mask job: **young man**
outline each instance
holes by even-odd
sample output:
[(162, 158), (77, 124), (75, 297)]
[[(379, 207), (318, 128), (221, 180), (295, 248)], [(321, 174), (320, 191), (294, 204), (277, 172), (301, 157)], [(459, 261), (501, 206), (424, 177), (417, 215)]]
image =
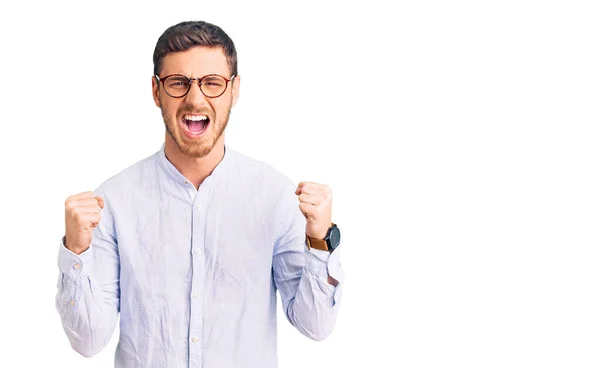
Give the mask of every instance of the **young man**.
[(56, 303), (64, 328), (73, 348), (84, 356), (92, 356), (104, 348), (111, 337), (120, 312), (120, 337), (115, 356), (115, 367), (219, 367), (277, 367), (276, 334), (276, 289), (280, 292), (284, 312), (288, 320), (303, 334), (315, 340), (322, 340), (331, 333), (340, 307), (342, 272), (339, 261), (340, 232), (331, 219), (332, 193), (328, 186), (312, 182), (302, 182), (297, 186), (269, 165), (256, 161), (233, 150), (224, 143), (224, 133), (231, 109), (237, 101), (240, 85), (235, 47), (231, 39), (217, 26), (204, 22), (184, 22), (168, 28), (158, 40), (154, 53), (153, 97), (162, 114), (166, 128), (165, 143), (159, 151), (104, 182), (95, 192), (86, 192), (69, 197), (65, 204), (66, 235), (60, 244), (59, 257), (60, 271)]

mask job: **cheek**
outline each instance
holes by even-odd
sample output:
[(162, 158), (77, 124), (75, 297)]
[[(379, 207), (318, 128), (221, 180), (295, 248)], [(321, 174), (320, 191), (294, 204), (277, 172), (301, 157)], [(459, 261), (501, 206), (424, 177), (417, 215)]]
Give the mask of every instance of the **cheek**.
[(172, 101), (170, 101), (165, 103), (163, 101), (161, 108), (163, 113), (163, 117), (171, 119), (176, 119), (176, 116), (179, 104)]
[(215, 114), (221, 117), (226, 114), (228, 109), (230, 108), (230, 102), (224, 99), (217, 102), (213, 103), (211, 107), (212, 107)]

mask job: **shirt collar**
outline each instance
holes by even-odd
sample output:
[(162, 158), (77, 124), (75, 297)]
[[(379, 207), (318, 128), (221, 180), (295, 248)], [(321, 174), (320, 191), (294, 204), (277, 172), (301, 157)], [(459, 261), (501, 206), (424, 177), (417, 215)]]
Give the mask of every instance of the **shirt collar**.
[[(177, 169), (167, 158), (165, 152), (165, 144), (163, 143), (160, 149), (156, 154), (161, 166), (167, 175), (178, 184), (185, 186), (189, 180), (180, 172)], [(232, 165), (234, 152), (225, 143), (224, 151), (225, 149), (224, 156), (220, 162), (217, 165), (211, 174), (206, 178), (202, 184), (203, 187), (209, 185), (217, 179), (225, 175), (227, 171)]]

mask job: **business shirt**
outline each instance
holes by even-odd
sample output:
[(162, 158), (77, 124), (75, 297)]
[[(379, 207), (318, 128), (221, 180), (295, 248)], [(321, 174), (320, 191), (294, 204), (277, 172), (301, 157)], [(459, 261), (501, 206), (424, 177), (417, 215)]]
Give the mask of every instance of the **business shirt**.
[[(206, 368), (248, 367), (277, 368), (276, 323), (276, 289), (280, 294), (284, 313), (290, 323), (311, 339), (320, 340), (332, 333), (340, 305), (343, 274), (339, 260), (339, 246), (333, 253), (307, 248), (305, 242), (305, 219), (299, 210), (295, 184), (269, 165), (252, 159), (226, 146), (224, 158), (197, 190), (166, 158), (163, 145), (157, 153), (131, 166), (103, 183), (95, 192), (105, 199), (101, 222), (94, 231), (91, 247), (78, 256), (65, 247), (62, 239), (59, 249), (59, 275), (56, 305), (65, 331), (73, 348), (83, 356), (92, 356), (104, 348), (112, 335), (120, 312), (120, 335), (115, 355), (115, 367), (201, 367)], [(337, 287), (327, 283), (328, 274), (339, 281)]]

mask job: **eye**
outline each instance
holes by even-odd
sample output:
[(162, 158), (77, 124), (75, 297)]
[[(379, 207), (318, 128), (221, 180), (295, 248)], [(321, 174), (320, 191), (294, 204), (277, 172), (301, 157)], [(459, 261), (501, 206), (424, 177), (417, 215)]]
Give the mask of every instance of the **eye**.
[(174, 76), (176, 77), (171, 77), (166, 80), (165, 83), (169, 88), (173, 88), (180, 89), (187, 88), (189, 84), (189, 82), (186, 78), (180, 77)]
[(218, 77), (206, 77), (202, 82), (203, 85), (210, 88), (221, 88), (225, 85), (225, 81), (222, 78)]

